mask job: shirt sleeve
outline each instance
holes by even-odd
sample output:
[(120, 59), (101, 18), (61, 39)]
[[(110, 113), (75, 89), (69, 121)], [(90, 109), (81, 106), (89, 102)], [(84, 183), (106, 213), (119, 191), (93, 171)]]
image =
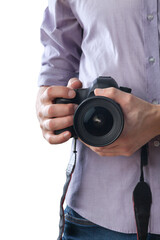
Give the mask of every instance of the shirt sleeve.
[(44, 18), (41, 27), (41, 41), (44, 46), (44, 52), (42, 58), (42, 63), (41, 70), (39, 75), (38, 84), (39, 86), (48, 85), (46, 86), (55, 85), (67, 85), (68, 80), (73, 77), (77, 77), (79, 70), (79, 65), (81, 54), (81, 46), (83, 31), (80, 25), (74, 15), (67, 1), (68, 0), (49, 0), (48, 6), (44, 13)]

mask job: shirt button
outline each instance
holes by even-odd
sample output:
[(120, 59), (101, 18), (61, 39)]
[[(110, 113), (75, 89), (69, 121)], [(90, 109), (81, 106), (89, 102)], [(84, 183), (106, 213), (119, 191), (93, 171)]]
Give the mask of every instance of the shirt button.
[(159, 147), (160, 146), (160, 142), (157, 140), (154, 141), (154, 146), (157, 147)]
[(155, 18), (154, 17), (153, 14), (149, 14), (147, 17), (148, 20), (151, 21)]
[(158, 100), (154, 99), (153, 101), (152, 99), (152, 104), (156, 105), (159, 104)]
[(153, 64), (155, 62), (155, 58), (151, 56), (151, 58), (150, 56), (148, 60), (149, 62), (149, 63)]

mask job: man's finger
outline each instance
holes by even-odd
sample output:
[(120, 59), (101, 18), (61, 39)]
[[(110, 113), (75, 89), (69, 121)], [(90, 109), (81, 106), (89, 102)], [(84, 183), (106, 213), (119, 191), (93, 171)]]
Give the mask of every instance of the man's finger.
[(80, 80), (77, 78), (71, 78), (68, 83), (67, 87), (74, 89), (77, 89), (82, 88), (82, 84)]
[(40, 113), (43, 118), (49, 118), (62, 117), (66, 116), (73, 115), (77, 107), (77, 105), (75, 104), (51, 104), (49, 105), (50, 104), (46, 105), (41, 109)]
[(110, 98), (120, 104), (120, 103), (124, 102), (129, 101), (129, 99), (132, 95), (122, 91), (113, 87), (109, 87), (111, 88), (97, 89), (96, 88), (94, 92), (96, 96), (102, 96)]
[(69, 127), (73, 125), (73, 115), (69, 116), (59, 118), (47, 119), (43, 121), (43, 129), (46, 130), (52, 131), (57, 130), (63, 129)]
[(69, 140), (71, 136), (71, 133), (68, 131), (66, 131), (60, 134), (56, 135), (53, 134), (53, 132), (45, 131), (43, 135), (46, 140), (51, 144), (58, 144), (63, 143)]
[(70, 99), (74, 98), (76, 94), (75, 91), (69, 88), (62, 86), (50, 86), (52, 87), (48, 87), (42, 95), (41, 98), (41, 102), (44, 103), (49, 101), (53, 101), (56, 98), (66, 98)]

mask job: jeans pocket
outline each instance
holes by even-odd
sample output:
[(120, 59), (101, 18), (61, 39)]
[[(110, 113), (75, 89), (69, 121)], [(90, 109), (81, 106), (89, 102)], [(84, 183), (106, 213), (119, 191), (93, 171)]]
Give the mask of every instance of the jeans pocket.
[(96, 226), (95, 224), (86, 219), (82, 217), (78, 214), (72, 209), (68, 207), (67, 206), (67, 211), (65, 211), (65, 221), (75, 225), (88, 226)]

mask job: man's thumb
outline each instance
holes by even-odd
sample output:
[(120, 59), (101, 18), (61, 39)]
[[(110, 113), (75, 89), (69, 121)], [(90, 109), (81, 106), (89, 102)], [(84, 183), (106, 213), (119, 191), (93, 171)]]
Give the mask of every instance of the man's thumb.
[(82, 84), (80, 80), (77, 78), (71, 78), (68, 83), (67, 87), (74, 89), (82, 88)]
[(102, 96), (110, 98), (120, 104), (124, 101), (128, 93), (126, 93), (118, 89), (111, 87), (112, 88), (99, 89), (95, 89), (94, 93), (95, 93), (96, 96)]

